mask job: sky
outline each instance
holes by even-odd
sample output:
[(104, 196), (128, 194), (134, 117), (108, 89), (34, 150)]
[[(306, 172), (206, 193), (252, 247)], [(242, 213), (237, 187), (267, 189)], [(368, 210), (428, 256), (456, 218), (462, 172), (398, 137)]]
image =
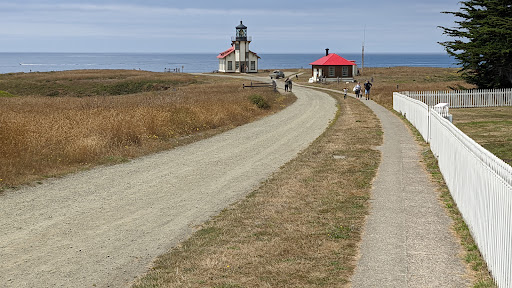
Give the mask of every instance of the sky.
[(92, 52), (205, 53), (219, 53), (229, 48), (237, 26), (242, 20), (253, 40), (250, 45), (251, 50), (257, 53), (323, 53), (325, 48), (330, 48), (332, 52), (360, 53), (364, 41), (365, 53), (444, 53), (443, 47), (436, 42), (449, 40), (438, 26), (454, 27), (456, 19), (452, 14), (442, 14), (441, 11), (459, 11), (459, 0), (360, 0), (356, 1), (340, 0), (305, 1), (301, 0), (248, 0), (191, 0), (187, 1), (157, 0), (0, 0), (0, 52)]

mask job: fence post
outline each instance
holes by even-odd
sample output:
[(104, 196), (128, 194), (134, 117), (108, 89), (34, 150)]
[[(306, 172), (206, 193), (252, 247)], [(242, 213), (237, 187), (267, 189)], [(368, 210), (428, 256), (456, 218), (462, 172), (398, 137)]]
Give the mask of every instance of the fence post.
[(491, 89), (457, 90), (453, 91), (449, 90), (441, 91), (405, 91), (400, 94), (403, 96), (423, 102), (429, 106), (433, 106), (439, 103), (449, 103), (451, 108), (489, 107), (512, 106), (512, 89), (508, 88), (502, 89)]

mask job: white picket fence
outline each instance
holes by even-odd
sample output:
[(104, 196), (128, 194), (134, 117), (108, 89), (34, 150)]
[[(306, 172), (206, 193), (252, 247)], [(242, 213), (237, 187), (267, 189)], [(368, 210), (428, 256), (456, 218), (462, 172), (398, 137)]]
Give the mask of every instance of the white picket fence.
[(394, 91), (393, 96), (393, 109), (399, 112), (406, 117), (409, 121), (420, 133), (425, 141), (428, 142), (429, 138), (430, 125), (429, 118), (429, 113), (430, 107), (426, 104), (416, 99), (402, 95)]
[(512, 106), (512, 89), (491, 89), (493, 90), (485, 89), (480, 90), (474, 89), (476, 90), (464, 90), (442, 91), (417, 91), (415, 92), (407, 91), (400, 93), (425, 103), (430, 106), (433, 106), (439, 103), (449, 103), (450, 108), (462, 108), (485, 107), (489, 107)]
[(485, 149), (424, 103), (411, 97), (395, 92), (393, 96), (393, 108), (404, 115), (420, 132), (424, 139), (430, 143), (431, 150), (438, 160), (439, 166), (452, 196), (472, 234), (495, 280), (499, 287), (512, 287), (512, 167)]

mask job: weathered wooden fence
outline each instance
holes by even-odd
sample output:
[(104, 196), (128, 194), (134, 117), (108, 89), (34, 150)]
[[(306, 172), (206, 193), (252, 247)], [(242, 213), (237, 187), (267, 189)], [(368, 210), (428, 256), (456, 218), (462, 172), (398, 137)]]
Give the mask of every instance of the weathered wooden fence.
[(461, 108), (484, 107), (512, 106), (512, 89), (484, 89), (480, 90), (474, 89), (476, 90), (464, 90), (442, 91), (415, 91), (417, 92), (410, 91), (400, 92), (401, 94), (420, 101), (427, 104), (429, 106), (433, 106), (439, 103), (449, 103), (450, 108)]
[[(404, 115), (420, 132), (425, 140), (430, 143), (431, 150), (438, 160), (439, 166), (450, 192), (473, 236), (497, 284), (501, 287), (512, 287), (512, 167), (482, 147), (422, 101), (414, 99), (406, 95), (395, 92), (393, 96), (393, 108)], [(472, 103), (478, 103), (473, 99)]]
[(269, 83), (263, 82), (250, 82), (250, 85), (247, 85), (243, 84), (243, 89), (248, 88), (268, 87), (270, 87), (274, 89), (274, 91), (277, 91), (277, 85), (275, 80), (271, 80), (273, 81)]

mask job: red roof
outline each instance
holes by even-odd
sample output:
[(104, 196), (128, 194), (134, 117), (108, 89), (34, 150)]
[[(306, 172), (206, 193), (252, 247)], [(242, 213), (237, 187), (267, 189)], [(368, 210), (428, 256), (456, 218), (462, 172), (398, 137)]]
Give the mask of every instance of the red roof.
[(220, 53), (220, 54), (216, 57), (220, 59), (224, 58), (230, 54), (235, 50), (234, 46), (232, 46), (232, 47), (225, 51)]
[(354, 62), (347, 60), (340, 56), (334, 53), (332, 53), (319, 59), (309, 64), (312, 65), (330, 66), (333, 65), (356, 65)]
[[(233, 45), (232, 47), (223, 52), (220, 53), (217, 57), (217, 58), (222, 59), (226, 57), (234, 51), (235, 51), (235, 47)], [(257, 58), (261, 58), (261, 57), (257, 55), (258, 54), (252, 51), (249, 51), (249, 52), (254, 54)]]

